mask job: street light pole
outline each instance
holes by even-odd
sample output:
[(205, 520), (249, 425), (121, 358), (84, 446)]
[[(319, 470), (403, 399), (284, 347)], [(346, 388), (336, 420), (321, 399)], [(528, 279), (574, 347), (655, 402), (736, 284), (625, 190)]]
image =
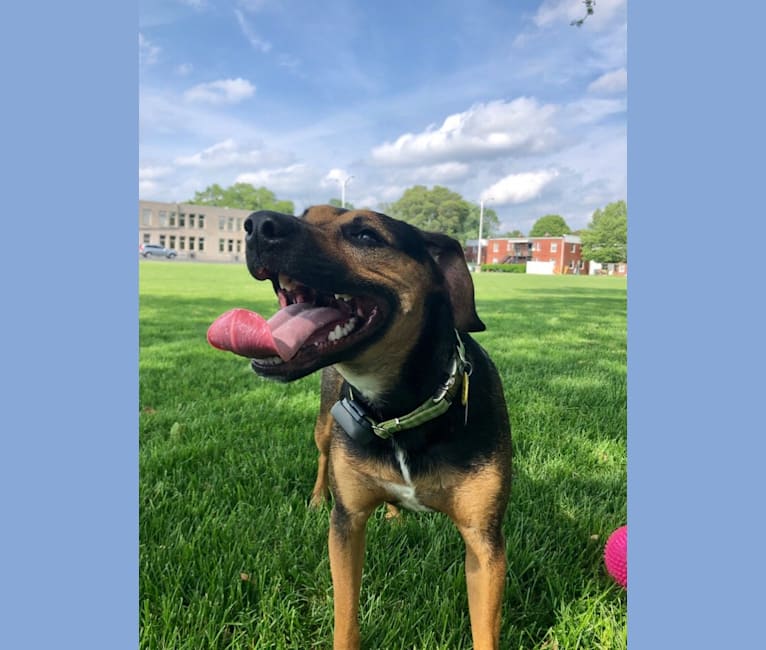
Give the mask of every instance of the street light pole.
[(484, 198), (480, 199), (480, 212), (479, 235), (477, 250), (477, 262), (476, 271), (479, 272), (481, 271), (481, 257), (482, 245), (483, 227), (484, 207), (485, 201), (487, 202), (493, 200), (492, 196), (485, 199)]
[(350, 180), (355, 176), (351, 175), (345, 178), (342, 182), (339, 180), (341, 183), (342, 196), (341, 199), (341, 207), (345, 209), (345, 196), (346, 186)]

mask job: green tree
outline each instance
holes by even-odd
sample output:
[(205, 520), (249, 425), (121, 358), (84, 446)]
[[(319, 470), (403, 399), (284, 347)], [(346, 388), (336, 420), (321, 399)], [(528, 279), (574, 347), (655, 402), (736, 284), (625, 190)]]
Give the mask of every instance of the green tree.
[(294, 205), (292, 201), (284, 200), (278, 200), (273, 192), (264, 187), (256, 188), (252, 185), (247, 183), (236, 183), (224, 189), (218, 184), (209, 185), (204, 191), (197, 191), (189, 203), (224, 207), (237, 208), (256, 211), (266, 209), (290, 214), (294, 213)]
[(530, 231), (529, 236), (534, 237), (552, 236), (556, 237), (569, 234), (571, 230), (564, 219), (559, 215), (550, 214), (542, 217), (537, 220)]
[(620, 200), (608, 204), (603, 210), (597, 209), (593, 214), (592, 219), (587, 228), (581, 233), (582, 247), (582, 254), (585, 259), (605, 263), (627, 262), (627, 207), (625, 201)]
[(354, 205), (346, 200), (345, 206), (341, 206), (341, 199), (337, 198), (333, 198), (328, 201), (328, 205), (334, 206), (339, 208), (344, 207), (349, 210), (355, 209)]
[[(435, 186), (429, 190), (421, 184), (407, 189), (398, 201), (380, 208), (390, 216), (400, 219), (425, 230), (438, 231), (452, 236), (463, 244), (467, 239), (478, 237), (480, 207), (467, 201), (459, 194), (441, 186)], [(484, 214), (483, 235), (488, 236), (498, 228), (499, 220), (494, 210), (485, 208)]]
[(517, 238), (524, 237), (523, 233), (520, 230), (516, 229), (515, 230), (509, 231), (504, 234), (503, 237), (513, 238)]

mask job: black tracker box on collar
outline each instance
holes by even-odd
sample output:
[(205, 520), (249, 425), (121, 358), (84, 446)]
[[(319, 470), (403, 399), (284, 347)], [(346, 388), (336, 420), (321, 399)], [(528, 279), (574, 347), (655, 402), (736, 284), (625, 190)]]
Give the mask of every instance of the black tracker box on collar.
[(352, 439), (363, 444), (368, 443), (376, 437), (372, 427), (372, 423), (365, 415), (360, 406), (354, 401), (346, 397), (344, 397), (335, 403), (331, 409), (331, 414), (339, 425)]

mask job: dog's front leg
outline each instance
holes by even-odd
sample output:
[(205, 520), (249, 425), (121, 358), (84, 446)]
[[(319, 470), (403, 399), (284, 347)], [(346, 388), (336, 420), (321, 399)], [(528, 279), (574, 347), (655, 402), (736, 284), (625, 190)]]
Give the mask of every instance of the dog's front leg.
[[(506, 555), (502, 524), (510, 487), (502, 465), (490, 465), (465, 479), (455, 491), (447, 513), (456, 525), (465, 543), (466, 551), (465, 563), (469, 610), (474, 650), (498, 650), (500, 646), (501, 613), (506, 569)], [(504, 460), (503, 465), (510, 466), (509, 460)]]
[(333, 419), (329, 412), (320, 412), (315, 427), (314, 437), (319, 454), (318, 459), (317, 475), (314, 487), (309, 502), (310, 507), (314, 508), (318, 508), (328, 500), (329, 496), (328, 478), (329, 474), (329, 452), (331, 440), (331, 431), (333, 424)]
[(334, 650), (357, 650), (360, 645), (360, 636), (358, 618), (360, 589), (364, 559), (366, 526), (371, 510), (355, 513), (348, 512), (342, 504), (336, 500), (331, 517), (329, 539), (329, 554), (334, 595)]
[(499, 539), (492, 539), (485, 531), (471, 527), (459, 527), (461, 535), (465, 541), (466, 551), (465, 565), (471, 627), (474, 650), (499, 650), (502, 599), (505, 581), (506, 561), (504, 542), (501, 534)]

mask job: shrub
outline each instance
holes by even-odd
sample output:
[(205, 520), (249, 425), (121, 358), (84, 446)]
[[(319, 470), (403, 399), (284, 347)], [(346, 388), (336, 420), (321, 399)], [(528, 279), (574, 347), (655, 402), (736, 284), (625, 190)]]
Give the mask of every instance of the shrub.
[(486, 264), (482, 265), (482, 271), (493, 272), (516, 273), (526, 273), (526, 264), (522, 263), (518, 263), (516, 264)]

